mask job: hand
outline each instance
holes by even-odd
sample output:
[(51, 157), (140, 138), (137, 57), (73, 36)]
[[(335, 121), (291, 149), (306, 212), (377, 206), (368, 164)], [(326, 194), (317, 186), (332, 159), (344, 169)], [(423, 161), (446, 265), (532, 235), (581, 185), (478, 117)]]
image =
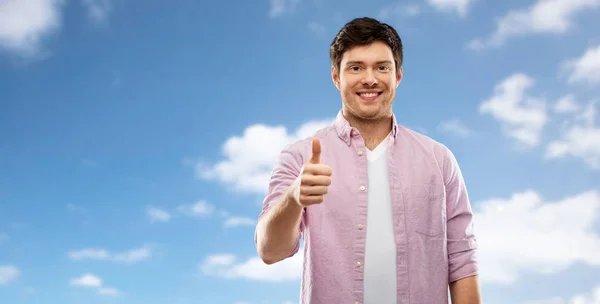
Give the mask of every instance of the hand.
[(305, 164), (299, 185), (299, 191), (298, 202), (303, 206), (308, 206), (322, 203), (325, 195), (328, 191), (329, 186), (331, 183), (332, 168), (328, 166), (320, 163), (321, 147), (320, 142), (318, 138), (313, 138), (312, 143), (312, 156), (309, 161)]

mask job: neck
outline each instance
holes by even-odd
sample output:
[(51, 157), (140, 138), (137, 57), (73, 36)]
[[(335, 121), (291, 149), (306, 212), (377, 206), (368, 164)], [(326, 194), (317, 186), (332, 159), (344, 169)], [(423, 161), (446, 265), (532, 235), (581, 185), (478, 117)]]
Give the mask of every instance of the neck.
[(358, 117), (356, 117), (350, 114), (344, 113), (344, 116), (349, 123), (351, 127), (355, 128), (359, 131), (365, 142), (365, 146), (370, 150), (372, 150), (376, 147), (385, 139), (392, 129), (392, 114), (384, 117), (375, 119), (365, 119)]

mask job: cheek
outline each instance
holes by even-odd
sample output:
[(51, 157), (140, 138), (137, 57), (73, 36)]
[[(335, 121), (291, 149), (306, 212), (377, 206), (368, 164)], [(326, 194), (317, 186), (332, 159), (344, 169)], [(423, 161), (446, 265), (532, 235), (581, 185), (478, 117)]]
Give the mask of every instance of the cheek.
[(340, 81), (340, 84), (341, 88), (344, 88), (348, 90), (354, 90), (358, 87), (360, 87), (361, 78), (355, 75), (344, 76)]

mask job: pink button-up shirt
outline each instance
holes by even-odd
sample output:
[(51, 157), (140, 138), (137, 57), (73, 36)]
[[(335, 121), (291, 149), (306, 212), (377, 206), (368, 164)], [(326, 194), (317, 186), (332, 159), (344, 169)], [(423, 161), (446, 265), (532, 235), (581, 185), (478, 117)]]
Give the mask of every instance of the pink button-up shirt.
[[(455, 158), (447, 147), (425, 136), (398, 125), (394, 115), (392, 135), (388, 144), (389, 182), (392, 204), (394, 233), (397, 252), (396, 265), (398, 303), (423, 304), (439, 304), (448, 302), (448, 283), (478, 273), (478, 267), (475, 255), (476, 241), (473, 230), (472, 212), (462, 175)], [(368, 163), (364, 142), (358, 131), (350, 126), (340, 111), (332, 125), (315, 133), (322, 143), (321, 162), (332, 168), (332, 183), (323, 203), (305, 208), (298, 232), (304, 241), (304, 260), (302, 272), (300, 302), (314, 304), (363, 303), (365, 246), (366, 241), (368, 194)], [(281, 153), (272, 174), (260, 217), (274, 205), (298, 176), (302, 167), (311, 156), (311, 138), (307, 138), (287, 146)], [(297, 253), (300, 247), (298, 242), (290, 257)]]

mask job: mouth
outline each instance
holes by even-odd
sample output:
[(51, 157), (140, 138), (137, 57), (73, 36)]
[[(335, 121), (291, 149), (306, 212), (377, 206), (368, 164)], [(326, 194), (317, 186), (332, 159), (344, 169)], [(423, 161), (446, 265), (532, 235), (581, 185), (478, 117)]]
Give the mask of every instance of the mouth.
[(373, 101), (379, 97), (383, 92), (379, 91), (363, 91), (361, 92), (357, 92), (356, 94), (362, 99), (366, 101)]

